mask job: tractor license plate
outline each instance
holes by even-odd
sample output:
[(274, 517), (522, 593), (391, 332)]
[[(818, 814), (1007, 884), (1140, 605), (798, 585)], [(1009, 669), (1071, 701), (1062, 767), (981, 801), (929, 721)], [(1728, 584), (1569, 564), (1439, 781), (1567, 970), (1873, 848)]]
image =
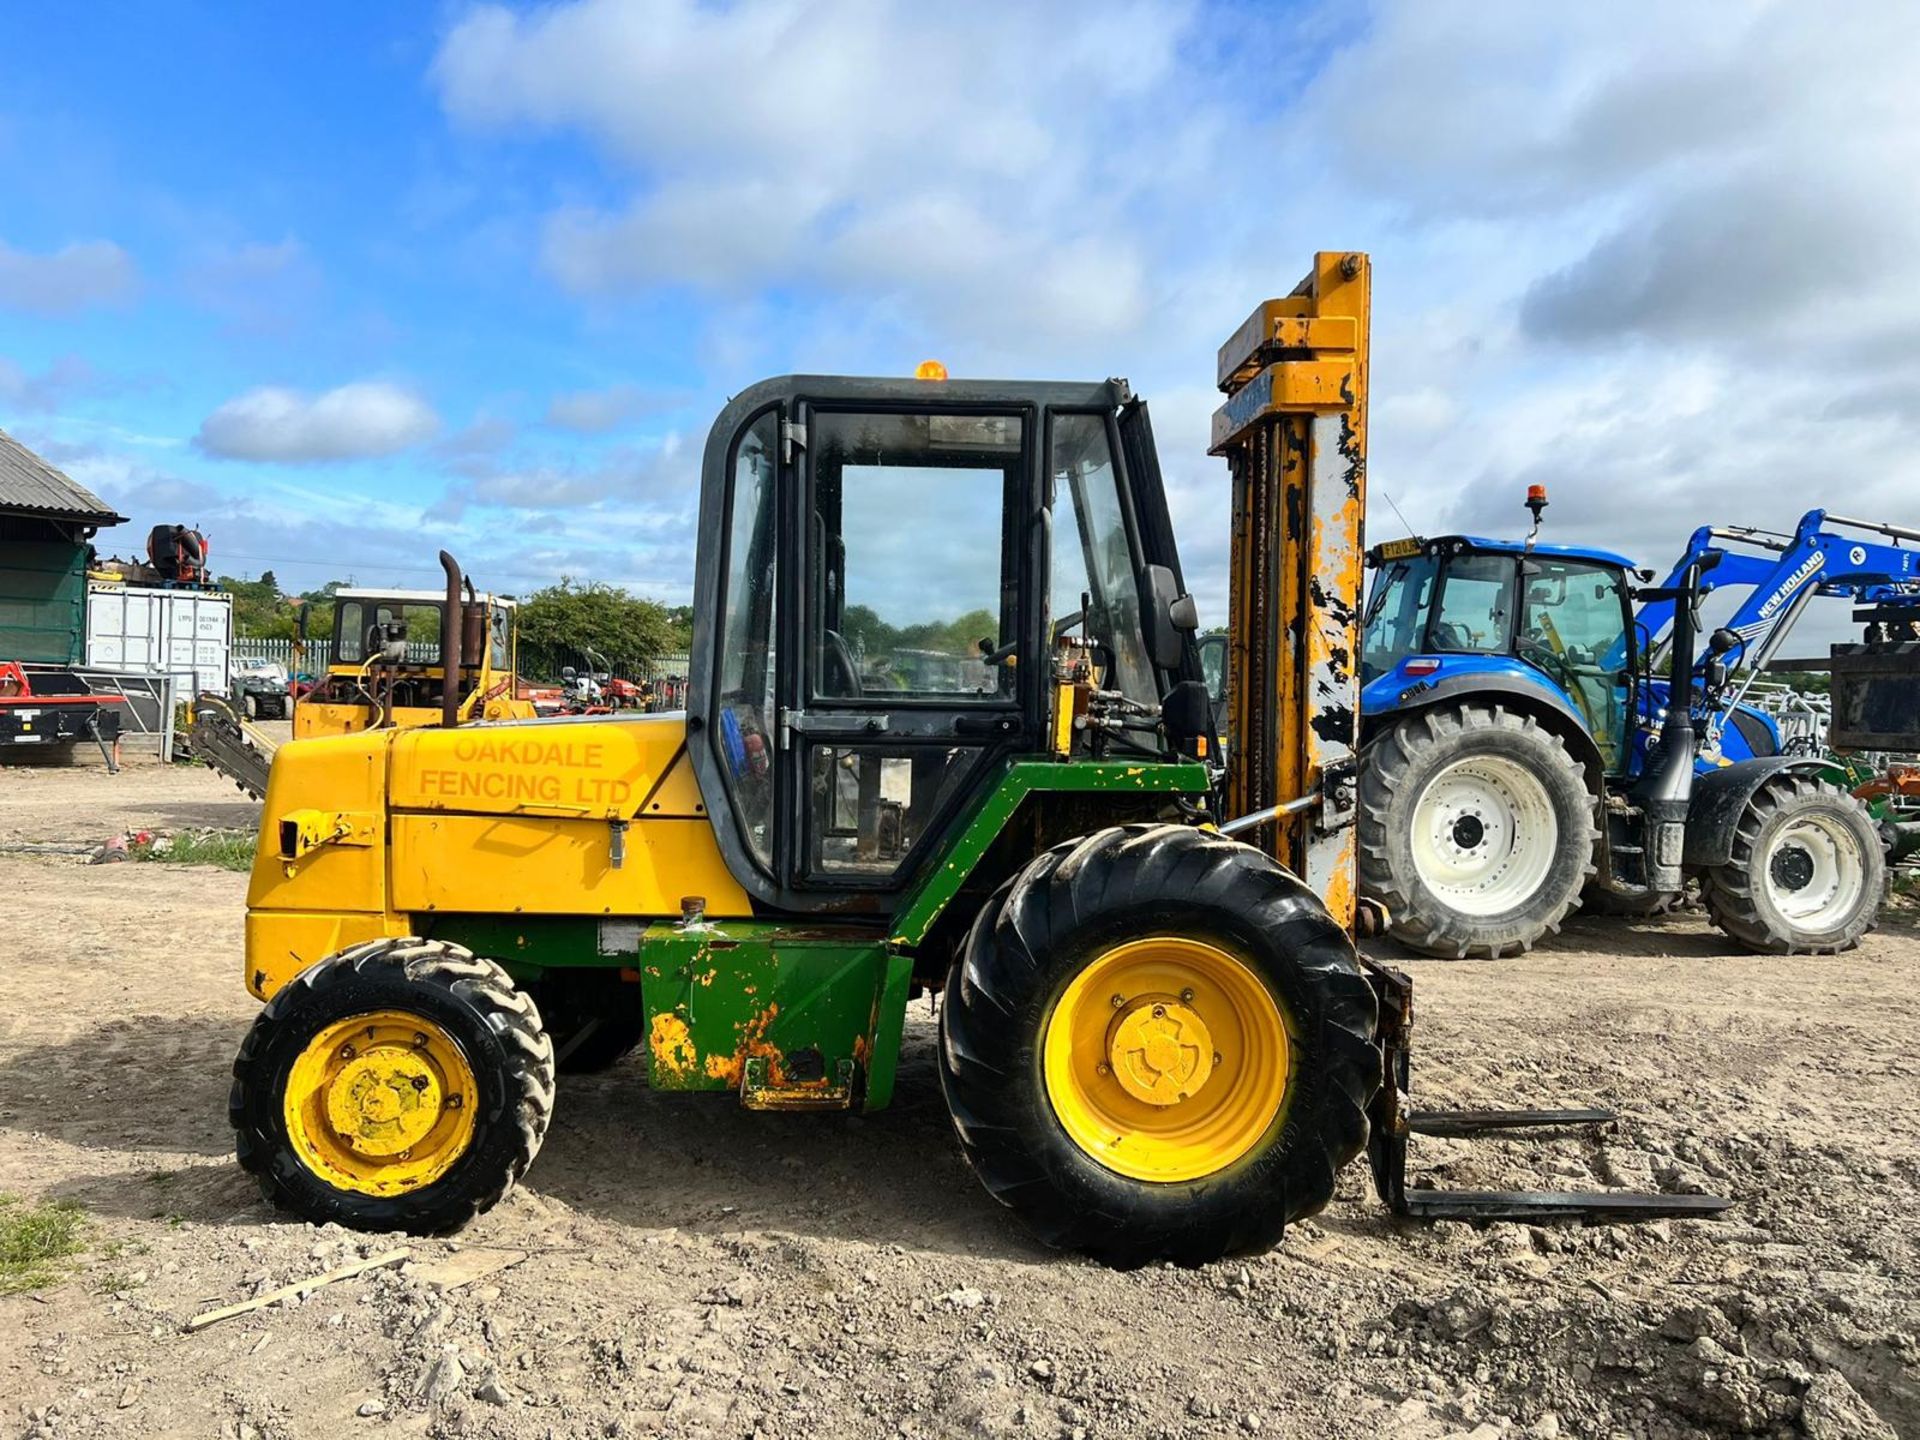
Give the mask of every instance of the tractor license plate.
[(1421, 537), (1410, 537), (1383, 543), (1375, 547), (1375, 553), (1380, 561), (1391, 561), (1418, 555), (1423, 550), (1425, 542)]

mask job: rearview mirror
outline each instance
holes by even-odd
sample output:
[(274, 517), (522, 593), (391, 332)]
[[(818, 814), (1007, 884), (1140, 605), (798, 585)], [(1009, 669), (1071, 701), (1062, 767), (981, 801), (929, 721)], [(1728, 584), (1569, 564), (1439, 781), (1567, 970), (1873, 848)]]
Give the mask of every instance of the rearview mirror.
[(1182, 594), (1170, 567), (1150, 563), (1143, 571), (1143, 588), (1146, 592), (1143, 621), (1149, 657), (1156, 668), (1169, 671), (1178, 667), (1184, 650), (1184, 637), (1199, 628), (1197, 606), (1191, 594)]

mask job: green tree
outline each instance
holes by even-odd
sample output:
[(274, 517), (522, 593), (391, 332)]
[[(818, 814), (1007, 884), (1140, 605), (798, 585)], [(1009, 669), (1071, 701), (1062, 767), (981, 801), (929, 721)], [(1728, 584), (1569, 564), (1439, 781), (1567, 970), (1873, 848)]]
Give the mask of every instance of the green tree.
[(293, 633), (292, 613), (270, 571), (257, 580), (249, 581), (222, 576), (215, 583), (233, 596), (235, 634), (247, 638), (290, 638)]
[(667, 608), (667, 616), (675, 635), (673, 647), (676, 651), (684, 652), (690, 651), (694, 618), (694, 607), (690, 605), (680, 605)]
[(678, 637), (667, 607), (597, 580), (581, 583), (565, 576), (559, 583), (537, 591), (520, 605), (518, 616), (520, 667), (526, 675), (555, 680), (565, 666), (584, 667), (584, 649), (590, 647), (619, 673), (639, 671), (657, 656), (673, 651)]

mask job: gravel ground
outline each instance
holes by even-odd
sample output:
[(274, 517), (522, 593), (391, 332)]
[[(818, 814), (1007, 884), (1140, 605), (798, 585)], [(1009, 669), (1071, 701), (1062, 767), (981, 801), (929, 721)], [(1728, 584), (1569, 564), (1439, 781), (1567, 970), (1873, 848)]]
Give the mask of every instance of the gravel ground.
[[(290, 1222), (265, 1207), (229, 1157), (226, 1068), (254, 1009), (240, 978), (245, 876), (211, 870), (0, 854), (0, 886), (11, 899), (0, 949), (0, 1191), (79, 1201), (93, 1219), (89, 1252), (64, 1284), (0, 1300), (0, 1433), (36, 1436), (908, 1436), (1687, 1437), (1747, 1433), (1857, 1440), (1920, 1432), (1920, 1126), (1914, 1123), (1920, 932), (1901, 914), (1856, 954), (1821, 961), (1745, 957), (1692, 916), (1646, 926), (1578, 920), (1546, 951), (1493, 964), (1409, 962), (1422, 1004), (1414, 1087), (1425, 1104), (1607, 1104), (1623, 1119), (1593, 1136), (1420, 1144), (1418, 1164), (1441, 1184), (1715, 1190), (1738, 1201), (1726, 1219), (1615, 1227), (1395, 1224), (1353, 1167), (1334, 1206), (1271, 1254), (1207, 1267), (1117, 1273), (1039, 1249), (973, 1184), (952, 1144), (931, 1060), (932, 1010), (915, 1006), (896, 1106), (868, 1117), (750, 1115), (720, 1097), (653, 1097), (638, 1065), (563, 1084), (555, 1124), (525, 1187), (453, 1241), (412, 1242), (409, 1259), (189, 1336), (186, 1318), (398, 1243)], [(257, 810), (209, 772), (131, 765), (118, 779), (87, 767), (0, 772), (0, 841), (97, 841), (118, 828), (250, 823)]]

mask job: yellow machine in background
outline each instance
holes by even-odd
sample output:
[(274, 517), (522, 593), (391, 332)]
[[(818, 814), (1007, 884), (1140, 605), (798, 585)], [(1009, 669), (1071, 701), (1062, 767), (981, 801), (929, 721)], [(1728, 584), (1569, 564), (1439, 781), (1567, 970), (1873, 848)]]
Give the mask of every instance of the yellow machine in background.
[[(440, 553), (449, 578), (446, 591), (343, 589), (335, 595), (332, 660), (316, 689), (295, 705), (292, 737), (305, 739), (370, 730), (534, 717), (533, 705), (517, 697), (517, 644), (513, 601), (475, 592), (449, 554)], [(444, 656), (455, 652), (455, 682), (450, 686)]]
[[(337, 591), (333, 636), (333, 664), (309, 696), (294, 700), (292, 738), (302, 740), (426, 726), (455, 726), (479, 720), (532, 719), (536, 709), (517, 695), (517, 642), (512, 601), (474, 592), (451, 556), (442, 550), (439, 557), (448, 579), (445, 592), (353, 589)], [(257, 799), (265, 796), (277, 746), (268, 734), (250, 723), (228, 697), (201, 695), (189, 707), (190, 752)], [(305, 650), (304, 611), (296, 657)]]

